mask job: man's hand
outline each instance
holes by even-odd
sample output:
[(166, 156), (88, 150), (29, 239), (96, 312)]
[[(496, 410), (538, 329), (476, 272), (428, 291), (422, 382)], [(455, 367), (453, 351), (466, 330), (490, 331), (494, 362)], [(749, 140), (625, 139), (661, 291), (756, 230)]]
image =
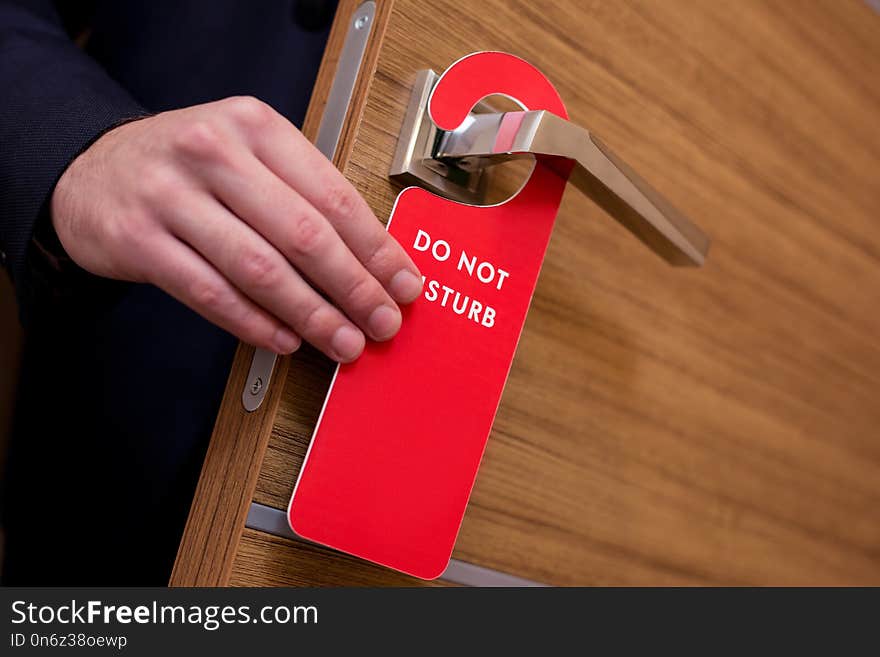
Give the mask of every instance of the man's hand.
[(303, 338), (337, 361), (348, 362), (360, 356), (367, 334), (373, 340), (389, 340), (398, 330), (402, 319), (397, 303), (411, 303), (423, 288), (419, 271), (397, 242), (391, 238), (353, 187), (293, 125), (265, 104), (253, 98), (237, 97), (157, 115), (126, 124), (105, 134), (70, 165), (57, 184), (51, 201), (52, 223), (69, 256), (84, 269), (103, 277), (152, 283), (244, 341), (282, 354), (297, 350)]

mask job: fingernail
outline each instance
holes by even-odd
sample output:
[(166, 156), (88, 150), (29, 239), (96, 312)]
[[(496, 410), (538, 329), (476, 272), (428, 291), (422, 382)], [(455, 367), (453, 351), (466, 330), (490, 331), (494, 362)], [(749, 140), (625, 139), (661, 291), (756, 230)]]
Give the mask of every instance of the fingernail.
[(388, 291), (395, 300), (402, 303), (409, 303), (416, 299), (422, 290), (423, 284), (422, 279), (408, 270), (404, 269), (396, 273), (392, 278), (390, 282)]
[(387, 340), (397, 333), (400, 327), (401, 321), (401, 316), (399, 311), (388, 306), (383, 305), (376, 308), (371, 314), (367, 323), (371, 336), (377, 340)]
[(361, 332), (349, 326), (342, 326), (335, 332), (331, 342), (331, 347), (336, 354), (341, 362), (349, 362), (355, 360), (361, 353), (365, 345), (365, 338)]
[(297, 350), (301, 344), (300, 338), (287, 328), (279, 328), (276, 332), (273, 338), (273, 343), (278, 354), (290, 354)]

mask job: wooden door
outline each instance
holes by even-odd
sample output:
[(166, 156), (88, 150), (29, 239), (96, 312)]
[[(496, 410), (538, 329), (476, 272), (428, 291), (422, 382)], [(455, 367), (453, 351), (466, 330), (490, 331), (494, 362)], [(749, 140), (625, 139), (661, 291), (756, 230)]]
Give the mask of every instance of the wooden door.
[[(860, 0), (732, 3), (644, 0), (608, 3), (501, 0), (380, 0), (335, 160), (384, 222), (400, 189), (387, 176), (413, 82), (419, 69), (442, 70), (465, 54), (482, 50), (509, 51), (534, 63), (555, 83), (574, 121), (595, 133), (713, 238), (713, 246), (704, 269), (670, 269), (573, 188), (565, 197), (516, 358), (456, 547), (447, 582), (478, 583), (494, 573), (546, 584), (880, 584), (880, 105), (880, 16)], [(335, 367), (309, 347), (279, 363), (262, 407), (250, 414), (242, 408), (241, 395), (253, 349), (240, 346), (171, 582), (175, 584), (419, 584), (414, 579), (286, 537), (277, 510), (284, 510)], [(315, 137), (355, 2), (342, 1), (304, 130)], [(468, 582), (471, 565), (482, 575)]]

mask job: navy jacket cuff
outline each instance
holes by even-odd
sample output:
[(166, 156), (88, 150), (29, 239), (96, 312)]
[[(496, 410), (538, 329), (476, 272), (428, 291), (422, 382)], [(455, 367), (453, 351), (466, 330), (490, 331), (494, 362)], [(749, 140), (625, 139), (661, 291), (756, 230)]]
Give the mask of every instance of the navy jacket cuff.
[(84, 150), (108, 130), (129, 120), (149, 114), (95, 62), (75, 46), (61, 29), (18, 10), (2, 7), (0, 11), (0, 85), (4, 89), (0, 103), (0, 253), (0, 258), (14, 281), (22, 314), (27, 314), (27, 304), (33, 299), (32, 278), (29, 273), (29, 253), (36, 223), (47, 218), (49, 201), (56, 183), (69, 164)]

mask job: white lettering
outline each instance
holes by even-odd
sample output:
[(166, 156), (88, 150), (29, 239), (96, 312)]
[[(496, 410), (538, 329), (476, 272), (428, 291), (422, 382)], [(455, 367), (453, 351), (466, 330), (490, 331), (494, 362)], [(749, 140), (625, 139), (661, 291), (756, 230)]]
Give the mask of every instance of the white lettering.
[[(441, 262), (446, 261), (449, 257), (451, 253), (451, 249), (449, 243), (443, 240), (438, 240), (434, 242), (432, 249), (432, 253), (435, 259)], [(438, 247), (442, 247), (445, 251), (444, 255), (441, 256), (438, 252)]]
[(482, 305), (478, 300), (473, 300), (469, 311), (467, 317), (468, 319), (472, 319), (474, 322), (478, 323), (480, 322), (479, 315), (482, 309)]
[(496, 319), (496, 310), (474, 298), (439, 282), (433, 279), (426, 279), (427, 283), (424, 294), (426, 300), (430, 302), (437, 302), (440, 307), (451, 308), (455, 314), (488, 328), (494, 327)]
[[(419, 229), (413, 247), (415, 249), (422, 252), (427, 251), (430, 246), (431, 242), (430, 235), (423, 230)], [(424, 240), (423, 244), (419, 243)]]
[[(492, 264), (488, 262), (482, 262), (477, 269), (477, 276), (480, 281), (484, 283), (490, 283), (494, 278), (495, 274), (495, 270)], [(484, 277), (483, 271), (488, 269), (488, 273)]]
[(469, 260), (468, 259), (466, 252), (462, 250), (457, 269), (461, 272), (463, 265), (468, 273), (472, 277), (476, 263), (476, 256), (475, 256)]
[(14, 613), (19, 615), (17, 620), (15, 617), (12, 621), (13, 624), (20, 624), (26, 622), (27, 616), (21, 607), (25, 605), (25, 601), (18, 600), (18, 601), (13, 602), (12, 609)]
[(428, 285), (425, 294), (425, 298), (429, 301), (436, 301), (438, 297), (438, 292), (440, 285), (439, 281), (433, 280), (428, 283)]
[(444, 291), (444, 295), (441, 304), (441, 306), (445, 307), (449, 296), (455, 291), (444, 284), (442, 287)]

